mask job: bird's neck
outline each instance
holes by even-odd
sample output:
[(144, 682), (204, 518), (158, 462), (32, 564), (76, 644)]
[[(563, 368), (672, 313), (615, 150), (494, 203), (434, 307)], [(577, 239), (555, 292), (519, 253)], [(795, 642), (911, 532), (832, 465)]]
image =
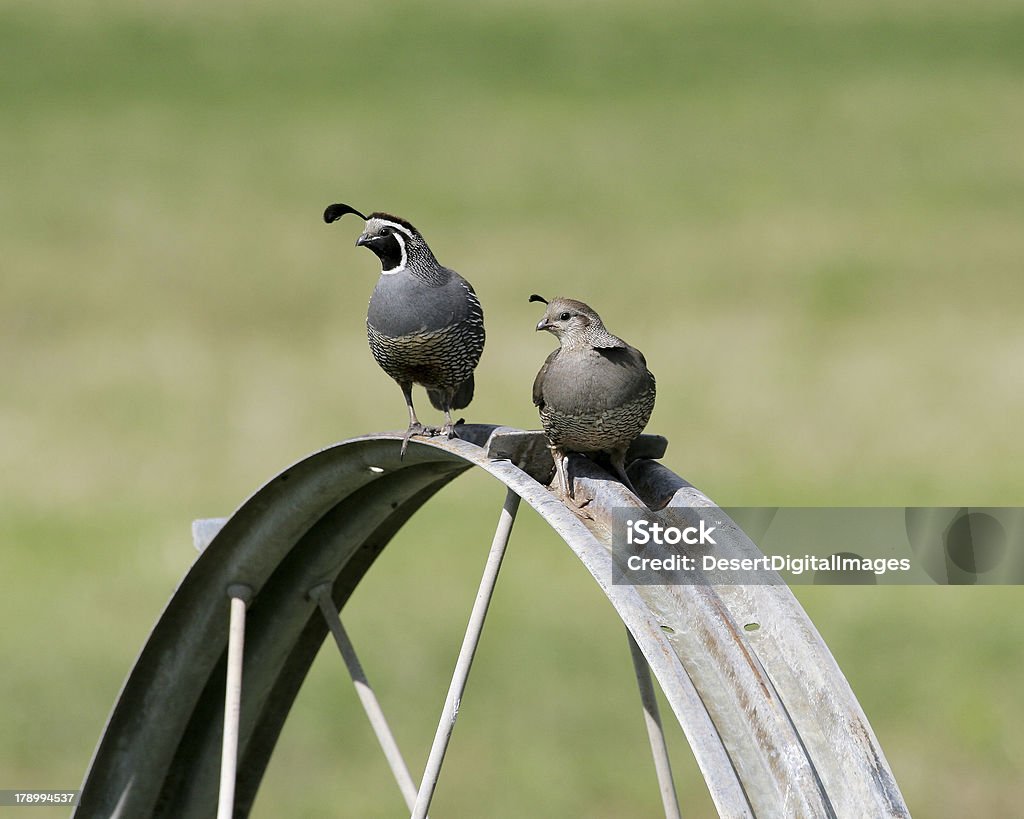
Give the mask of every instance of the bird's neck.
[(439, 264), (429, 249), (421, 248), (415, 252), (411, 253), (406, 263), (406, 269), (410, 274), (431, 285), (440, 285), (447, 282), (450, 274), (448, 270)]
[(603, 327), (590, 327), (584, 332), (575, 333), (570, 336), (564, 336), (560, 339), (561, 347), (565, 349), (577, 350), (597, 348), (624, 347), (625, 343), (610, 333)]

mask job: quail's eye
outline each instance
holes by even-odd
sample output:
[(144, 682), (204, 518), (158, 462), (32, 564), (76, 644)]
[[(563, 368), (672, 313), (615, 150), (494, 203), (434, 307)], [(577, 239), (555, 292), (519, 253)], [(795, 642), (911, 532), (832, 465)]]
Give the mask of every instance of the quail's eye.
[(389, 227), (385, 227), (381, 229), (379, 236), (384, 237), (388, 236), (392, 234), (392, 229)]
[(570, 313), (568, 312), (563, 312), (559, 317), (560, 322), (561, 321), (568, 321), (571, 317)]

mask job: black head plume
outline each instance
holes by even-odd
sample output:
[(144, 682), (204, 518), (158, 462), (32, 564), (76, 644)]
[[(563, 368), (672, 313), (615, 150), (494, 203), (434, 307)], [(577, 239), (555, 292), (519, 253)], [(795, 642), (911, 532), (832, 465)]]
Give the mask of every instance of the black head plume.
[(350, 213), (355, 214), (367, 222), (367, 217), (357, 210), (346, 204), (338, 203), (329, 205), (325, 210), (323, 217), (325, 222), (329, 224), (339, 219), (346, 214)]
[(529, 298), (529, 302), (541, 302), (545, 304), (549, 304), (547, 300), (541, 296), (536, 294), (532, 294)]

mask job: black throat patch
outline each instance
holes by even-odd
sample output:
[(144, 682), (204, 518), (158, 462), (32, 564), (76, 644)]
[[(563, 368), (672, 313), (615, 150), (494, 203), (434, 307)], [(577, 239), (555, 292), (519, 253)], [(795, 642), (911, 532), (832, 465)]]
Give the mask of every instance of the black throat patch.
[(367, 245), (379, 258), (382, 266), (382, 272), (386, 273), (402, 267), (407, 258), (403, 243), (403, 237), (399, 238), (395, 233), (375, 240)]

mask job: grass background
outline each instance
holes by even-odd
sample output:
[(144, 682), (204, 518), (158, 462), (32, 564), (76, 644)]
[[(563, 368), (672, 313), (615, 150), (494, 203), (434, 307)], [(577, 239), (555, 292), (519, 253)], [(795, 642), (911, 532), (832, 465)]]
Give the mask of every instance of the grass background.
[[(0, 373), (0, 653), (0, 787), (77, 787), (118, 689), (146, 635), (191, 559), (190, 519), (225, 514), (284, 465), (336, 439), (405, 423), (401, 397), (364, 348), (363, 312), (378, 269), (373, 255), (352, 248), (359, 222), (324, 227), (319, 213), (332, 200), (403, 214), (423, 230), (439, 258), (472, 279), (488, 314), (488, 342), (468, 419), (536, 428), (528, 387), (553, 340), (531, 332), (538, 315), (527, 294), (570, 295), (593, 303), (613, 330), (644, 350), (660, 384), (652, 429), (671, 438), (667, 463), (723, 504), (942, 505), (1022, 504), (1024, 188), (1024, 9), (1009, 0), (719, 3), (378, 2), (68, 2), (0, 3)], [(566, 548), (530, 514), (521, 516), (433, 812), (440, 816), (655, 816), (660, 809), (625, 647), (611, 610)], [(1024, 797), (1024, 626), (1019, 588), (817, 588), (797, 592), (853, 684), (915, 816), (1013, 815)], [(347, 621), (414, 770), (422, 766), (502, 492), (491, 480), (467, 475), (442, 493), (390, 547), (352, 601)], [(291, 715), (256, 804), (254, 816), (395, 816), (402, 808), (333, 651), (324, 651)], [(687, 815), (714, 814), (681, 737), (673, 735), (673, 758)]]

